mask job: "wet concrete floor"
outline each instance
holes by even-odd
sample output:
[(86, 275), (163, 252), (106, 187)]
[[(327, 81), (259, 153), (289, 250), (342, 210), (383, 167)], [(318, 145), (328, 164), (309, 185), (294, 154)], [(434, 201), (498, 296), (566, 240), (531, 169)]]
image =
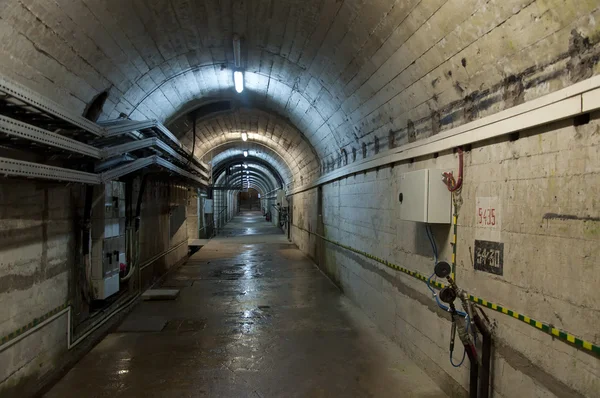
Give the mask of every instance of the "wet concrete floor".
[(403, 351), (380, 334), (373, 325), (278, 229), (265, 221), (259, 212), (241, 214), (226, 226), (221, 235), (211, 241), (164, 281), (161, 287), (182, 289), (176, 301), (143, 301), (127, 317), (117, 332), (110, 334), (78, 363), (46, 396), (51, 397), (436, 397), (446, 397), (427, 375), (410, 360)]

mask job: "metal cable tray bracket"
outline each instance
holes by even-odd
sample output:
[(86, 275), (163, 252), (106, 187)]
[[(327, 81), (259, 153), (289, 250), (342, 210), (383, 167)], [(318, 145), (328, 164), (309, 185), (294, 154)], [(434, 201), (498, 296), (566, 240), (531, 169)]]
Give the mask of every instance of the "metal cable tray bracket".
[(0, 175), (8, 177), (17, 177), (36, 178), (50, 180), (72, 182), (88, 184), (100, 184), (135, 172), (141, 169), (155, 165), (194, 181), (202, 185), (208, 185), (207, 181), (197, 176), (182, 169), (158, 156), (154, 155), (149, 157), (136, 160), (106, 172), (98, 174), (85, 172), (64, 168), (8, 158), (0, 157)]

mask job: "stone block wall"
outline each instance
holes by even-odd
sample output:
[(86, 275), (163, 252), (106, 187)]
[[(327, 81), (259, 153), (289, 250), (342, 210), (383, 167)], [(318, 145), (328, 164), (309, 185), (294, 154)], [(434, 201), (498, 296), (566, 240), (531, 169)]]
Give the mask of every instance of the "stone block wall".
[[(600, 275), (597, 271), (597, 260), (600, 256), (599, 180), (600, 166), (600, 113), (593, 113), (589, 123), (576, 126), (571, 119), (475, 145), (465, 153), (464, 182), (458, 210), (457, 282), (472, 294), (567, 331), (592, 342), (600, 342), (600, 296), (597, 292)], [(399, 216), (398, 190), (401, 173), (427, 168), (457, 173), (458, 155), (448, 152), (350, 176), (293, 197), (293, 241), (305, 252), (310, 255), (356, 304), (363, 309), (384, 333), (412, 355), (445, 390), (462, 397), (468, 385), (468, 366), (453, 368), (448, 359), (450, 324), (448, 315), (438, 308), (424, 282), (319, 239), (305, 231), (318, 232), (319, 227), (327, 237), (428, 276), (433, 272), (433, 257), (424, 224), (401, 220)], [(495, 340), (493, 356), (493, 392), (496, 397), (534, 396), (593, 397), (600, 391), (600, 370), (597, 358), (509, 316), (486, 309), (495, 326)], [(503, 276), (474, 269), (474, 240), (498, 241), (504, 244)], [(451, 262), (452, 225), (431, 225), (442, 259)], [(478, 212), (483, 197), (496, 208), (495, 228), (480, 222)], [(322, 189), (322, 222), (320, 226), (318, 189)], [(455, 363), (460, 360), (462, 353), (459, 348), (455, 353)]]

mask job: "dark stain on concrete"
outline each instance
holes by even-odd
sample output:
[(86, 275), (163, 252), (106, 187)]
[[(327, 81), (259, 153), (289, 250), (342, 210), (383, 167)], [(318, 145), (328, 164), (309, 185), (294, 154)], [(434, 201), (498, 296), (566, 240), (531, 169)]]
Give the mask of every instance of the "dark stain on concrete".
[(524, 374), (537, 381), (547, 389), (558, 397), (565, 398), (584, 398), (584, 396), (540, 368), (519, 352), (502, 341), (496, 341), (494, 343), (498, 352), (506, 361), (510, 366), (518, 370)]
[(571, 57), (567, 63), (566, 67), (570, 74), (571, 82), (575, 83), (590, 78), (593, 74), (594, 65), (598, 62), (598, 57), (590, 54), (591, 44), (589, 38), (585, 37), (574, 28), (571, 32), (571, 36), (569, 42), (569, 54)]
[(465, 122), (470, 122), (474, 120), (478, 117), (479, 110), (476, 101), (477, 96), (478, 98), (477, 91), (466, 96), (464, 100), (463, 117)]
[(435, 135), (439, 133), (441, 128), (440, 114), (437, 110), (432, 112), (431, 117), (431, 129), (432, 135)]
[(524, 102), (524, 89), (523, 82), (522, 78), (518, 77), (514, 75), (511, 75), (504, 80), (504, 92), (502, 98), (502, 100), (506, 102), (506, 106), (513, 106), (518, 105)]
[(407, 126), (408, 142), (411, 143), (416, 141), (416, 134), (415, 125), (413, 121), (409, 119), (407, 122)]
[(396, 140), (395, 133), (393, 129), (390, 129), (388, 135), (388, 145), (389, 149), (392, 149), (396, 147)]
[(465, 90), (465, 88), (459, 83), (461, 82), (456, 81), (453, 86), (456, 92), (459, 96), (462, 96), (464, 94)]
[(574, 220), (589, 221), (600, 222), (600, 217), (594, 217), (588, 216), (582, 217), (574, 215), (564, 214), (551, 213), (547, 213), (543, 215), (543, 220)]

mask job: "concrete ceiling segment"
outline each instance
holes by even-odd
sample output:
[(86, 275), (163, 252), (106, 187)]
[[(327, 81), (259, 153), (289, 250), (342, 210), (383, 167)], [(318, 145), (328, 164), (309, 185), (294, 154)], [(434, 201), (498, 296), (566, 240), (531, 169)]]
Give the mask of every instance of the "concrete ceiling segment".
[[(251, 173), (248, 179), (251, 185), (253, 184), (259, 187), (258, 191), (262, 194), (266, 194), (274, 190), (273, 186), (270, 183), (267, 176), (256, 172)], [(244, 186), (246, 180), (245, 178), (246, 174), (239, 171), (234, 172), (231, 176), (227, 176), (223, 173), (217, 178), (215, 186), (222, 185), (226, 183), (233, 186), (240, 183), (240, 180), (243, 176)]]
[[(243, 170), (241, 169), (235, 170), (236, 173), (241, 172), (250, 176), (250, 177), (259, 176), (261, 179), (269, 189), (267, 192), (280, 188), (280, 184), (278, 184), (277, 180), (270, 170), (266, 167), (255, 163), (249, 163), (248, 168)], [(249, 173), (245, 173), (246, 170)]]
[(311, 145), (300, 132), (285, 119), (274, 114), (257, 109), (239, 108), (226, 112), (222, 112), (214, 116), (209, 116), (196, 119), (196, 142), (193, 141), (193, 123), (190, 116), (181, 118), (172, 124), (171, 131), (180, 138), (183, 144), (191, 148), (195, 146), (194, 154), (202, 159), (212, 149), (227, 143), (236, 142), (243, 147), (246, 143), (241, 140), (241, 132), (248, 132), (248, 143), (257, 143), (267, 147), (277, 152), (285, 159), (288, 164), (297, 166), (298, 172), (305, 176), (318, 174), (320, 165), (316, 154)]
[(215, 178), (216, 184), (222, 183), (223, 180), (228, 179), (228, 177), (239, 177), (240, 175), (244, 176), (248, 175), (249, 177), (256, 178), (263, 182), (265, 187), (269, 189), (267, 192), (271, 191), (279, 187), (277, 180), (269, 169), (261, 165), (254, 163), (249, 163), (247, 168), (237, 167), (233, 166), (230, 175), (228, 176), (224, 170)]
[(253, 157), (250, 161), (246, 160), (241, 160), (241, 158), (232, 158), (224, 162), (220, 162), (217, 168), (213, 168), (213, 179), (216, 180), (225, 172), (227, 168), (231, 168), (231, 170), (236, 170), (241, 169), (243, 163), (247, 166), (244, 170), (255, 170), (267, 176), (271, 183), (275, 188), (280, 189), (285, 185), (282, 177), (280, 173), (268, 163), (259, 158)]
[[(236, 159), (250, 163), (255, 159), (259, 159), (267, 163), (273, 168), (278, 171), (286, 186), (291, 188), (294, 184), (294, 178), (299, 175), (299, 168), (293, 163), (288, 163), (284, 157), (276, 151), (268, 147), (255, 142), (245, 142), (241, 141), (235, 142), (230, 142), (214, 148), (203, 157), (203, 161), (212, 162), (213, 169), (217, 169), (221, 163)], [(248, 157), (243, 156), (244, 149), (248, 151)], [(306, 177), (300, 176), (301, 182)]]
[(367, 157), (387, 147), (413, 141), (559, 89), (587, 76), (589, 71), (564, 68), (564, 60), (576, 54), (583, 56), (595, 49), (577, 48), (575, 37), (595, 37), (600, 5), (596, 1), (574, 2), (559, 0), (516, 0), (491, 2), (479, 0), (208, 0), (23, 0), (0, 2), (0, 71), (22, 82), (81, 113), (100, 91), (111, 90), (103, 118), (113, 118), (124, 112), (135, 118), (155, 118), (166, 122), (192, 102), (211, 97), (232, 96), (233, 33), (242, 36), (242, 65), (246, 73), (246, 93), (259, 102), (260, 107), (285, 116), (310, 141), (321, 161), (336, 166), (344, 148), (347, 154), (366, 146)]

